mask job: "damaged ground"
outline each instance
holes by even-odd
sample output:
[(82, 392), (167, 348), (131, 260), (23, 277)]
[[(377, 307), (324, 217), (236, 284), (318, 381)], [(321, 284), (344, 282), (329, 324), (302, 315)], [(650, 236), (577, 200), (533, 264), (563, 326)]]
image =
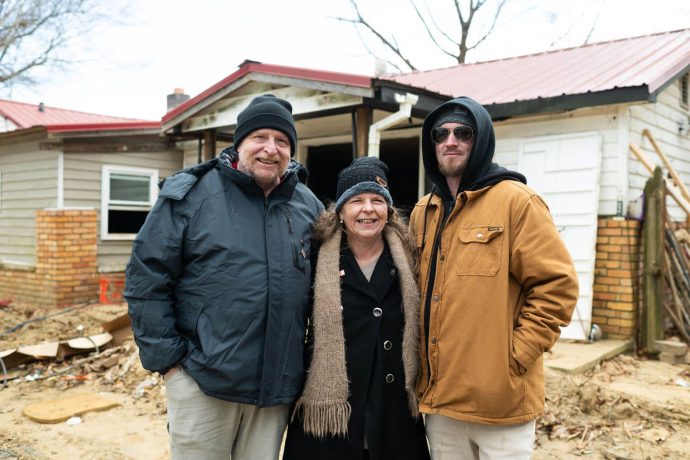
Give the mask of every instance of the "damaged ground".
[[(164, 384), (159, 377), (141, 368), (134, 343), (129, 337), (119, 346), (106, 346), (97, 353), (80, 354), (61, 360), (54, 359), (29, 363), (8, 370), (9, 379), (0, 392), (0, 459), (67, 459), (112, 460), (127, 459), (160, 460), (169, 458), (165, 420)], [(690, 365), (674, 365), (622, 354), (583, 374), (573, 375), (545, 369), (547, 402), (547, 412), (538, 422), (537, 445), (533, 459), (686, 459), (690, 442)], [(47, 341), (60, 341), (103, 332), (101, 325), (126, 313), (125, 305), (93, 305), (75, 309), (38, 321), (32, 321), (55, 313), (25, 306), (0, 304), (0, 334), (21, 324), (22, 326), (0, 336), (0, 351)], [(22, 413), (27, 405), (71, 395), (99, 395), (120, 404), (116, 407), (98, 412), (88, 412), (64, 422), (53, 424), (36, 423)]]

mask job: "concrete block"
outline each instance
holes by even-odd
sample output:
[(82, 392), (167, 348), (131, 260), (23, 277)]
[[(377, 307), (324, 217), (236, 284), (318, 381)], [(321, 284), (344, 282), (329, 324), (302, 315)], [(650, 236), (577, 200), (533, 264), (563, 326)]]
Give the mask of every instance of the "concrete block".
[(664, 352), (659, 354), (659, 359), (660, 361), (675, 365), (680, 364), (684, 364), (686, 360), (685, 354), (681, 355), (675, 355)]
[(688, 348), (686, 344), (682, 342), (678, 341), (665, 340), (663, 341), (656, 341), (655, 343), (657, 348), (660, 352), (676, 356), (684, 356), (688, 353)]

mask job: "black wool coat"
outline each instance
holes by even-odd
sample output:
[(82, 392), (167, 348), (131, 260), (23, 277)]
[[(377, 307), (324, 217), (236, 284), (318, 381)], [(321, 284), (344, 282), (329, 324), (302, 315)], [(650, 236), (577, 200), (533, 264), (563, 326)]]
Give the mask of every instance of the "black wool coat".
[[(359, 460), (367, 458), (371, 460), (425, 460), (429, 458), (422, 418), (414, 419), (410, 413), (405, 388), (402, 352), (404, 317), (398, 273), (387, 245), (378, 261), (370, 281), (366, 280), (350, 250), (345, 247), (341, 251), (340, 268), (344, 272), (341, 276), (341, 301), (343, 308), (343, 325), (347, 371), (349, 380), (349, 401), (352, 411), (348, 426), (348, 438), (329, 437), (319, 440), (303, 432), (301, 419), (297, 416), (289, 423), (283, 460)], [(365, 457), (364, 444), (365, 432), (368, 446), (368, 457)]]

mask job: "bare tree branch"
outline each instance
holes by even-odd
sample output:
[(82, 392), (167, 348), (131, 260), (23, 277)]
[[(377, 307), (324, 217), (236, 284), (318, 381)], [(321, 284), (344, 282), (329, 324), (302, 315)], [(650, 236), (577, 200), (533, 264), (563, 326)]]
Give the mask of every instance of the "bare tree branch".
[[(468, 43), (470, 30), (476, 18), (477, 12), (486, 5), (489, 0), (468, 0), (469, 10), (465, 15), (461, 8), (461, 0), (453, 0), (453, 4), (458, 21), (458, 29), (449, 31), (441, 29), (429, 9), (423, 14), (415, 0), (408, 0), (417, 18), (417, 25), (421, 27), (434, 46), (442, 53), (452, 58), (459, 63), (465, 63), (467, 52), (474, 49), (485, 41), (494, 31), (500, 15), (507, 0), (490, 0), (496, 2), (497, 6), (489, 28), (480, 38), (472, 43)], [(394, 53), (401, 62), (411, 70), (417, 70), (417, 66), (413, 64), (410, 56), (406, 55), (393, 36), (387, 36), (385, 32), (362, 15), (357, 0), (349, 0), (354, 14), (353, 18), (336, 17), (337, 20), (353, 24), (356, 28), (361, 27), (374, 35), (383, 46)], [(370, 54), (374, 55), (369, 46), (364, 44)], [(390, 60), (386, 60), (395, 67), (400, 68)], [(456, 51), (449, 51), (449, 44)]]
[[(416, 14), (425, 30), (432, 41), (437, 47), (440, 50), (444, 53), (453, 58), (455, 58), (454, 54), (450, 52), (445, 50), (443, 46), (439, 43), (434, 35), (431, 31), (425, 19), (420, 12), (416, 4), (413, 0), (409, 0), (410, 3), (415, 11)], [(431, 15), (432, 24), (438, 29), (438, 27), (433, 19)], [(451, 40), (450, 37), (442, 33), (442, 35)]]
[(361, 25), (368, 29), (372, 33), (387, 47), (391, 50), (412, 70), (417, 70), (415, 66), (404, 56), (396, 44), (393, 43), (387, 39), (376, 29), (369, 24), (362, 16), (355, 0), (349, 0), (354, 9), (357, 19), (335, 18), (341, 21), (348, 22)]
[(105, 17), (97, 11), (95, 0), (0, 0), (0, 84), (8, 85), (19, 81), (29, 83), (33, 82), (32, 71), (42, 66), (64, 62), (59, 56), (60, 52), (70, 40), (85, 33), (95, 25), (98, 18)]
[(588, 44), (592, 34), (594, 31), (600, 18), (603, 8), (605, 1), (606, 0), (602, 0), (599, 9), (595, 18), (593, 21), (589, 31), (584, 41), (583, 45), (587, 45)]
[(492, 23), (489, 29), (483, 36), (476, 40), (474, 44), (467, 49), (469, 50), (474, 49), (486, 40), (493, 32), (499, 17), (502, 9), (505, 4), (506, 0), (501, 0), (497, 7), (496, 12), (494, 15)]

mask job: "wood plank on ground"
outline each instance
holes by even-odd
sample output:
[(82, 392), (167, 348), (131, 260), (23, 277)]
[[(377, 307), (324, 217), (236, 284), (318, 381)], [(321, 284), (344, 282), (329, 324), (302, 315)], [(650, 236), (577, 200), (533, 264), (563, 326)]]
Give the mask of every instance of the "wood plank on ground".
[(52, 400), (48, 400), (28, 405), (23, 409), (23, 414), (36, 422), (50, 424), (59, 423), (69, 419), (71, 417), (94, 411), (103, 411), (120, 405), (119, 402), (94, 394), (88, 393), (85, 393)]

